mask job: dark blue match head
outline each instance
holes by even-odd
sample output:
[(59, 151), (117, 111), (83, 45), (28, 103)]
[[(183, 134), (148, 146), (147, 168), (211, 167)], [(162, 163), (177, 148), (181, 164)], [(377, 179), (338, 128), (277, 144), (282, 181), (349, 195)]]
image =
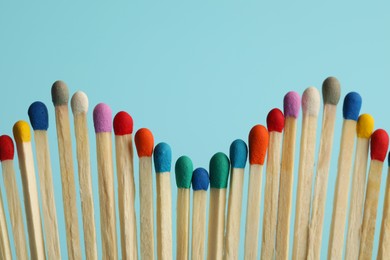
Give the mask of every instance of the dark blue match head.
[(233, 141), (230, 147), (230, 157), (231, 167), (234, 168), (245, 168), (246, 162), (247, 161), (248, 149), (246, 144), (243, 140), (239, 139), (238, 139), (234, 141)]
[(343, 106), (343, 115), (344, 119), (357, 121), (358, 119), (362, 103), (362, 99), (360, 95), (358, 93), (354, 92), (350, 92), (345, 96)]
[(47, 130), (49, 125), (48, 115), (48, 111), (46, 105), (39, 101), (35, 101), (37, 102), (32, 103), (29, 108), (28, 110), (28, 114), (30, 121), (33, 130)]
[(209, 175), (206, 169), (202, 168), (198, 168), (196, 169), (195, 169), (192, 175), (192, 186), (194, 191), (203, 190), (207, 191), (210, 183)]
[(170, 172), (171, 168), (171, 159), (172, 155), (170, 146), (167, 144), (163, 142), (160, 143), (155, 146), (153, 155), (154, 159), (154, 164), (156, 173)]

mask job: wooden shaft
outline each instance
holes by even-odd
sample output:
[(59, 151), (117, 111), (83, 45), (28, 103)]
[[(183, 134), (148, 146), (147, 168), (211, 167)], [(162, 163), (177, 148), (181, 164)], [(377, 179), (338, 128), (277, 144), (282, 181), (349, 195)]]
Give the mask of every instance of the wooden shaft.
[(177, 201), (177, 213), (176, 215), (177, 219), (176, 234), (177, 248), (176, 259), (181, 259), (185, 260), (189, 258), (189, 233), (190, 211), (190, 189), (178, 188)]
[(193, 200), (192, 223), (192, 233), (191, 260), (203, 260), (205, 256), (206, 227), (206, 219), (207, 197), (207, 191), (201, 190), (193, 192)]
[(388, 170), (386, 185), (385, 196), (382, 219), (380, 236), (378, 250), (377, 260), (383, 260), (390, 259), (390, 167)]
[(12, 259), (12, 255), (11, 251), (9, 238), (8, 231), (3, 203), (1, 192), (0, 193), (0, 255), (1, 259), (10, 260)]

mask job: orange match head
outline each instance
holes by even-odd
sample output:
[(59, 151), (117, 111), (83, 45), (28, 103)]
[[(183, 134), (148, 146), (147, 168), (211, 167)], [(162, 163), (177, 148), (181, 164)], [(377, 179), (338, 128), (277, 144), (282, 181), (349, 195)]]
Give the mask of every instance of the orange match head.
[(269, 141), (269, 134), (266, 128), (262, 125), (255, 125), (251, 130), (249, 134), (249, 160), (250, 164), (256, 164), (263, 165), (264, 163)]
[(154, 144), (154, 138), (152, 133), (149, 129), (145, 128), (140, 128), (136, 133), (134, 138), (138, 156), (141, 157), (151, 157), (153, 152)]

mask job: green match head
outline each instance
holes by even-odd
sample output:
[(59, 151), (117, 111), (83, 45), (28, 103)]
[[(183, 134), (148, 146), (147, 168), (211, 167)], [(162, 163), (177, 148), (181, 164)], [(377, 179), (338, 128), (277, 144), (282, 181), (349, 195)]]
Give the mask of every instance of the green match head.
[(192, 176), (193, 170), (193, 164), (190, 158), (186, 156), (182, 156), (176, 161), (175, 168), (175, 173), (176, 183), (178, 188), (184, 188), (189, 189), (191, 185)]
[(214, 154), (210, 161), (209, 169), (210, 175), (210, 187), (213, 188), (222, 189), (226, 189), (227, 187), (228, 179), (229, 175), (230, 163), (228, 158), (224, 153), (220, 152)]

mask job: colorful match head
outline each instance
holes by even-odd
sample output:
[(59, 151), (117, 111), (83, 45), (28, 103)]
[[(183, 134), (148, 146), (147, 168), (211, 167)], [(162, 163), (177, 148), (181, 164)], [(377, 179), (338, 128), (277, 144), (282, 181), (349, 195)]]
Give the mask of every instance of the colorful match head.
[(14, 144), (11, 137), (7, 135), (4, 135), (0, 136), (0, 161), (13, 160), (14, 158)]
[(107, 132), (112, 132), (112, 112), (111, 108), (107, 105), (103, 103), (99, 103), (99, 104), (95, 106), (93, 113), (93, 118), (95, 130), (96, 133)]
[(318, 115), (320, 108), (320, 94), (317, 88), (313, 87), (308, 87), (304, 92), (302, 96), (302, 110), (303, 114), (307, 114), (311, 116), (318, 116)]
[(388, 167), (390, 167), (390, 153), (389, 151), (388, 158)]
[(340, 87), (340, 83), (337, 78), (333, 77), (329, 77), (324, 80), (322, 87), (322, 92), (324, 105), (326, 104), (337, 105), (340, 99), (340, 91), (341, 93)]
[(233, 141), (230, 147), (230, 157), (231, 167), (234, 168), (245, 168), (246, 162), (247, 161), (248, 149), (246, 144), (243, 140), (239, 139), (238, 139), (234, 141)]
[(178, 188), (182, 188), (189, 189), (191, 185), (191, 181), (193, 172), (193, 165), (192, 161), (189, 157), (185, 156), (180, 156), (176, 162), (175, 167), (175, 173), (176, 183)]
[(226, 189), (228, 181), (230, 165), (228, 157), (223, 153), (222, 152), (218, 152), (212, 156), (209, 166), (210, 178), (210, 187), (213, 188), (222, 189)]
[(358, 119), (362, 103), (362, 99), (360, 95), (358, 93), (354, 92), (350, 92), (345, 96), (343, 106), (343, 115), (344, 119), (357, 121)]
[(138, 156), (141, 157), (151, 157), (153, 152), (154, 144), (154, 138), (152, 133), (149, 129), (145, 128), (140, 128), (136, 133), (134, 138)]
[(371, 136), (371, 142), (370, 146), (371, 152), (371, 159), (373, 160), (377, 160), (383, 162), (384, 162), (385, 159), (388, 151), (389, 141), (389, 137), (386, 131), (382, 129), (376, 129)]
[(267, 121), (267, 125), (268, 129), (269, 132), (273, 132), (273, 131), (281, 133), (283, 131), (285, 119), (283, 113), (280, 109), (276, 108), (274, 108), (268, 113), (266, 121)]
[(47, 130), (49, 125), (48, 114), (48, 110), (46, 106), (43, 102), (37, 101), (33, 103), (32, 103), (29, 108), (28, 110), (28, 114), (30, 121), (33, 130), (42, 130), (46, 131)]
[(196, 169), (195, 169), (192, 175), (192, 187), (194, 191), (197, 191), (202, 190), (207, 191), (210, 183), (210, 180), (209, 175), (206, 169), (202, 168), (198, 168)]
[(162, 142), (158, 144), (157, 144), (154, 150), (153, 156), (155, 169), (156, 173), (160, 173), (169, 172), (171, 171), (171, 160), (172, 156), (171, 147), (166, 143)]
[(363, 114), (359, 116), (357, 123), (357, 135), (359, 138), (363, 138), (368, 139), (370, 138), (374, 129), (374, 118), (369, 114)]
[(249, 134), (249, 162), (251, 165), (254, 164), (263, 165), (264, 163), (269, 141), (269, 134), (266, 128), (262, 125), (255, 125), (251, 130)]
[(76, 91), (78, 92), (74, 93), (71, 99), (71, 108), (74, 115), (85, 113), (87, 113), (89, 105), (89, 101), (87, 96), (84, 92), (80, 91)]
[(113, 123), (114, 131), (115, 135), (125, 135), (132, 134), (133, 132), (133, 120), (131, 116), (126, 112), (124, 111), (120, 111), (115, 115)]
[(294, 91), (289, 91), (284, 97), (283, 105), (284, 109), (284, 115), (286, 118), (289, 117), (297, 118), (299, 115), (301, 101), (300, 97), (298, 93)]
[(67, 104), (69, 100), (69, 93), (68, 88), (65, 82), (59, 80), (55, 82), (54, 82), (52, 86), (51, 91), (52, 99), (54, 106), (58, 106), (67, 105)]
[(14, 138), (16, 143), (30, 142), (31, 140), (31, 134), (29, 124), (25, 121), (21, 120), (17, 122), (16, 122), (13, 127), (13, 132)]

